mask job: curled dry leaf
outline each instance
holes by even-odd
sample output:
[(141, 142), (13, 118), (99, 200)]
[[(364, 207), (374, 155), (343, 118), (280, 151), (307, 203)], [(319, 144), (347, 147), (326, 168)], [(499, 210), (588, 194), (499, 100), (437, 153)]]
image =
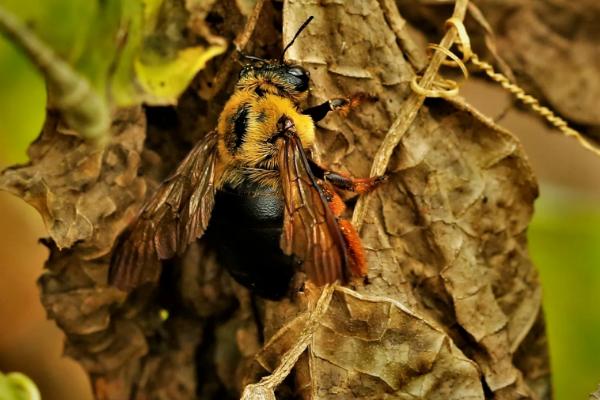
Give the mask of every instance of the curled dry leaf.
[[(597, 78), (600, 73), (600, 45), (597, 39), (600, 32), (597, 21), (600, 17), (600, 4), (593, 0), (587, 0), (574, 2), (566, 0), (544, 0), (540, 1), (516, 0), (507, 1), (489, 0), (478, 0), (473, 2), (478, 6), (494, 33), (492, 43), (501, 59), (492, 56), (490, 60), (499, 62), (498, 68), (502, 70), (504, 61), (514, 73), (518, 84), (575, 126), (596, 140), (600, 138), (600, 115), (598, 111), (597, 100), (600, 95), (600, 85)], [(443, 27), (443, 22), (447, 17), (448, 7), (426, 0), (418, 1), (396, 0), (401, 11), (415, 29), (432, 41)], [(467, 27), (472, 40), (479, 44), (483, 42), (484, 29), (469, 17)], [(484, 46), (478, 46), (477, 51), (484, 53)]]
[(0, 180), (1, 187), (23, 198), (40, 212), (51, 238), (59, 249), (66, 249), (77, 245), (81, 255), (89, 259), (108, 254), (117, 235), (137, 212), (137, 200), (145, 195), (146, 187), (145, 181), (137, 176), (145, 133), (145, 118), (140, 108), (122, 111), (113, 121), (111, 142), (104, 148), (85, 142), (75, 135), (60, 134), (62, 126), (58, 114), (48, 114), (42, 134), (29, 148), (30, 164), (11, 168), (3, 171)]
[[(183, 305), (164, 322), (160, 317), (160, 308), (169, 306), (150, 301), (157, 297), (149, 292), (143, 292), (125, 302), (126, 294), (106, 285), (109, 254), (116, 236), (134, 217), (145, 195), (146, 185), (155, 186), (156, 181), (138, 176), (146, 130), (145, 113), (137, 107), (119, 111), (113, 120), (111, 140), (105, 148), (99, 148), (75, 135), (61, 134), (62, 124), (58, 115), (49, 112), (42, 134), (29, 149), (31, 163), (5, 170), (0, 177), (1, 187), (22, 197), (38, 210), (46, 223), (50, 238), (43, 241), (50, 251), (44, 274), (39, 279), (42, 301), (49, 315), (67, 335), (65, 353), (78, 361), (90, 375), (95, 394), (98, 399), (122, 399), (144, 396), (161, 399), (191, 398), (196, 391), (195, 352), (202, 338), (203, 325), (199, 318), (220, 312), (231, 307), (231, 303), (220, 289), (223, 272), (215, 266), (210, 257), (203, 257), (203, 269), (199, 271), (198, 250), (190, 251), (181, 261), (181, 273), (186, 279), (179, 288)], [(197, 308), (196, 314), (190, 316), (187, 310)], [(153, 165), (147, 164), (145, 171), (150, 173)]]
[[(362, 295), (346, 288), (338, 288), (325, 315), (315, 333), (307, 355), (297, 365), (297, 383), (303, 398), (322, 399), (349, 398), (371, 399), (390, 398), (464, 399), (484, 399), (478, 367), (464, 355), (441, 328), (425, 320), (391, 298)], [(298, 338), (307, 321), (305, 314), (284, 327), (278, 334), (271, 339), (257, 356), (256, 360), (264, 369), (273, 370), (279, 358)]]
[(490, 0), (482, 0), (480, 5), (483, 12), (490, 20), (495, 31), (498, 50), (516, 73), (519, 80), (534, 94), (542, 98), (567, 119), (578, 125), (585, 125), (599, 129), (600, 119), (597, 100), (600, 95), (600, 85), (597, 78), (600, 73), (600, 45), (597, 40), (600, 30), (597, 22), (600, 17), (600, 6), (597, 1), (589, 0), (573, 2), (565, 0), (517, 1), (509, 5)]
[[(428, 100), (397, 148), (388, 169), (389, 179), (376, 191), (361, 232), (370, 267), (368, 282), (337, 291), (330, 309), (320, 324), (308, 351), (299, 362), (292, 377), (278, 390), (278, 399), (296, 395), (316, 399), (362, 394), (369, 398), (441, 398), (549, 399), (549, 373), (538, 276), (528, 257), (525, 233), (538, 189), (518, 140), (460, 101)], [(176, 109), (121, 109), (113, 119), (111, 142), (102, 151), (65, 132), (57, 115), (49, 113), (42, 135), (30, 148), (31, 164), (6, 170), (0, 177), (0, 186), (22, 197), (38, 209), (48, 227), (50, 256), (40, 283), (44, 305), (67, 335), (66, 351), (89, 371), (97, 399), (132, 398), (187, 399), (196, 395), (203, 399), (240, 397), (244, 385), (274, 367), (305, 325), (306, 293), (281, 302), (254, 301), (246, 290), (233, 283), (203, 245), (194, 246), (182, 259), (168, 261), (157, 291), (142, 288), (125, 300), (123, 294), (105, 286), (109, 253), (116, 235), (131, 221), (147, 193), (186, 152), (186, 144), (212, 129), (226, 96), (219, 94), (206, 103), (189, 90)], [(286, 42), (309, 15), (316, 17), (287, 55), (311, 71), (312, 87), (311, 106), (330, 98), (362, 92), (377, 96), (379, 101), (362, 105), (347, 118), (332, 114), (319, 124), (316, 158), (331, 168), (357, 176), (367, 176), (373, 156), (408, 95), (415, 72), (401, 50), (416, 47), (389, 9), (390, 2), (371, 0), (326, 1), (290, 0), (283, 3), (284, 38)], [(186, 5), (194, 18), (214, 20), (214, 33), (232, 40), (236, 35), (233, 20), (244, 12), (224, 10), (243, 1), (206, 2), (207, 9), (190, 0)], [(278, 56), (273, 46), (281, 3), (267, 3), (257, 33), (260, 55)], [(201, 74), (199, 87), (211, 83), (212, 66)], [(268, 344), (254, 363), (262, 338)], [(159, 153), (164, 165), (157, 165), (155, 152)]]
[[(390, 180), (377, 190), (361, 232), (370, 268), (368, 284), (355, 287), (360, 294), (380, 297), (406, 306), (417, 320), (432, 321), (456, 357), (473, 360), (478, 366), (488, 389), (499, 399), (524, 398), (549, 398), (549, 369), (545, 345), (535, 346), (535, 353), (523, 346), (524, 340), (545, 343), (544, 331), (532, 328), (542, 323), (540, 286), (537, 274), (527, 255), (526, 229), (531, 217), (537, 186), (519, 143), (514, 137), (460, 101), (435, 100), (427, 102), (402, 140), (388, 169)], [(415, 72), (402, 56), (398, 42), (377, 1), (314, 4), (310, 1), (288, 0), (284, 8), (284, 36), (288, 38), (309, 14), (316, 18), (288, 56), (310, 70), (313, 83), (313, 102), (318, 103), (329, 97), (364, 92), (378, 94), (378, 103), (365, 106), (348, 118), (330, 117), (321, 125), (318, 154), (325, 164), (360, 176), (368, 173), (371, 158), (410, 90), (408, 83)], [(343, 328), (338, 320), (326, 333), (338, 339), (329, 341), (323, 336), (316, 335), (308, 357), (326, 356), (336, 360), (298, 366), (297, 383), (305, 398), (327, 398), (335, 392), (354, 393), (359, 382), (369, 388), (369, 383), (356, 377), (364, 373), (366, 359), (372, 365), (371, 376), (384, 376), (389, 365), (384, 343), (354, 348), (336, 356), (336, 348), (342, 347)], [(267, 338), (287, 323), (280, 316), (293, 314), (288, 310), (295, 305), (267, 303), (264, 324)], [(428, 379), (439, 379), (427, 394), (427, 398), (452, 397), (441, 374), (433, 373)], [(396, 390), (409, 380), (378, 387), (390, 398), (403, 398)], [(539, 366), (535, 372), (524, 369), (535, 360)], [(340, 360), (347, 353), (351, 353), (352, 363)], [(467, 383), (469, 369), (465, 367), (463, 379)], [(272, 360), (264, 365), (270, 368), (277, 363)]]
[[(30, 163), (3, 171), (0, 180), (1, 187), (22, 197), (39, 211), (48, 229), (50, 239), (44, 241), (50, 252), (45, 272), (39, 281), (43, 303), (49, 314), (67, 334), (65, 353), (77, 359), (92, 376), (102, 376), (118, 371), (118, 381), (148, 349), (142, 328), (124, 319), (117, 321), (110, 316), (115, 307), (124, 301), (126, 295), (106, 286), (107, 261), (99, 257), (109, 253), (116, 235), (134, 215), (137, 199), (144, 196), (146, 184), (137, 174), (145, 132), (145, 118), (139, 107), (119, 112), (113, 121), (111, 142), (101, 149), (75, 135), (61, 134), (62, 124), (59, 115), (49, 112), (42, 133), (29, 149)], [(110, 378), (103, 377), (94, 382), (99, 398), (120, 396), (129, 390)]]

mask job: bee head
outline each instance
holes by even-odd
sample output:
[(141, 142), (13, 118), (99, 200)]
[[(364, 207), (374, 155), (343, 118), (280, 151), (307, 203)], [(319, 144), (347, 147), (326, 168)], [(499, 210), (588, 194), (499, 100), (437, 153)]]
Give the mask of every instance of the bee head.
[(284, 56), (287, 50), (292, 46), (299, 34), (303, 31), (313, 18), (311, 15), (302, 25), (298, 30), (292, 39), (285, 47), (279, 59), (275, 60), (268, 60), (257, 57), (246, 55), (240, 52), (240, 55), (248, 61), (241, 69), (237, 85), (238, 89), (243, 90), (255, 90), (257, 94), (271, 93), (291, 98), (296, 101), (301, 101), (306, 98), (309, 88), (309, 72), (300, 66), (284, 62)]
[(264, 93), (271, 93), (287, 97), (296, 98), (305, 97), (309, 89), (309, 72), (300, 66), (287, 64), (278, 60), (255, 60), (250, 64), (244, 65), (240, 71), (238, 83), (238, 89), (247, 90), (254, 90), (260, 95)]

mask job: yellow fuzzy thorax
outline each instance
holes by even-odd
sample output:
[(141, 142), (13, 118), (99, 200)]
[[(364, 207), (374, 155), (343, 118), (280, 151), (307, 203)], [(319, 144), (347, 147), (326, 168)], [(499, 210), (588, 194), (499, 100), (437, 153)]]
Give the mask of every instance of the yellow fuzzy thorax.
[[(219, 152), (224, 161), (252, 167), (272, 169), (274, 165), (265, 166), (259, 163), (276, 153), (275, 143), (269, 141), (278, 132), (277, 123), (281, 117), (285, 115), (293, 121), (304, 148), (309, 148), (314, 144), (315, 132), (314, 124), (311, 117), (300, 113), (297, 104), (288, 98), (268, 93), (261, 96), (249, 91), (236, 91), (226, 104), (219, 118), (217, 129), (220, 137), (219, 142)], [(228, 136), (232, 136), (233, 128), (232, 118), (242, 107), (247, 107), (247, 118), (246, 133), (242, 144), (233, 154), (226, 144)], [(272, 162), (276, 161), (277, 157), (271, 157)]]

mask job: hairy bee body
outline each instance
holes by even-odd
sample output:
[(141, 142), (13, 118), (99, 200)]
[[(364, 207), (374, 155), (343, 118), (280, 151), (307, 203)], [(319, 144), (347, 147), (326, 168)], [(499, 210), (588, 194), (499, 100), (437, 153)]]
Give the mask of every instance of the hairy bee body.
[(219, 117), (217, 127), (200, 140), (174, 171), (147, 201), (136, 219), (118, 239), (111, 261), (108, 281), (124, 290), (130, 290), (142, 284), (157, 281), (161, 270), (160, 261), (184, 252), (189, 243), (203, 236), (217, 249), (218, 258), (236, 280), (265, 298), (278, 299), (287, 293), (296, 268), (301, 264), (309, 280), (320, 286), (337, 280), (346, 281), (350, 275), (363, 276), (366, 272), (366, 263), (358, 235), (350, 223), (341, 217), (345, 206), (333, 187), (363, 193), (377, 186), (378, 178), (355, 179), (326, 170), (313, 162), (306, 153), (315, 141), (315, 122), (321, 119), (330, 111), (345, 110), (361, 102), (361, 96), (331, 100), (303, 111), (300, 104), (308, 97), (309, 73), (301, 67), (278, 60), (265, 60), (249, 56), (252, 61), (241, 69), (235, 91), (225, 105)]
[(234, 187), (238, 185), (246, 179), (262, 183), (275, 189), (280, 187), (276, 156), (277, 149), (273, 139), (278, 132), (278, 122), (284, 116), (291, 120), (304, 147), (309, 148), (314, 144), (315, 130), (314, 123), (310, 116), (301, 114), (299, 106), (294, 97), (288, 96), (284, 93), (274, 94), (274, 90), (264, 84), (262, 90), (257, 94), (253, 84), (252, 88), (243, 87), (238, 89), (227, 102), (219, 118), (217, 129), (219, 137), (219, 153), (224, 161), (228, 166), (222, 178), (222, 185), (228, 184)]
[(279, 190), (275, 190), (270, 186), (258, 184), (247, 179), (234, 187), (226, 186), (217, 192), (211, 223), (205, 235), (207, 241), (216, 251), (219, 264), (227, 269), (233, 278), (259, 296), (276, 301), (286, 295), (299, 260), (291, 255), (285, 255), (280, 248), (280, 239), (282, 231), (284, 203)]
[(273, 139), (280, 130), (279, 124), (282, 117), (289, 118), (305, 148), (310, 148), (314, 142), (315, 128), (312, 118), (301, 113), (300, 102), (306, 97), (305, 88), (301, 86), (302, 92), (296, 92), (285, 78), (285, 67), (274, 70), (255, 68), (247, 71), (247, 76), (241, 78), (234, 93), (226, 103), (219, 117), (217, 128), (219, 155), (227, 166), (218, 185), (211, 222), (205, 236), (217, 252), (218, 260), (238, 282), (249, 288), (259, 296), (271, 299), (279, 299), (286, 294), (298, 263), (294, 256), (284, 254), (279, 246), (282, 232), (284, 203), (281, 191), (281, 180), (277, 164), (277, 146)]

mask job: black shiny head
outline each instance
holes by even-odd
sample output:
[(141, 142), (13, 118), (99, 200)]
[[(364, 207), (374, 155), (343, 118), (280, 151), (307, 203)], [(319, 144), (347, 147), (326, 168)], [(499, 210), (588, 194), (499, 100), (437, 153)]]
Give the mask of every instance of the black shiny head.
[(310, 76), (308, 71), (298, 65), (289, 65), (278, 60), (252, 60), (251, 63), (244, 65), (240, 71), (237, 87), (244, 90), (254, 90), (260, 95), (267, 93), (273, 93), (278, 95), (296, 97), (303, 97), (308, 93)]
[(240, 56), (247, 61), (240, 71), (238, 82), (238, 89), (247, 90), (254, 90), (257, 94), (272, 93), (291, 97), (297, 100), (301, 100), (305, 98), (308, 92), (309, 86), (309, 72), (300, 66), (286, 63), (283, 59), (286, 51), (292, 46), (299, 34), (303, 31), (313, 18), (311, 15), (302, 25), (298, 30), (292, 39), (285, 47), (279, 59), (275, 60), (269, 60), (249, 55), (239, 52)]
[(256, 60), (249, 64), (244, 65), (240, 71), (239, 80), (250, 78), (259, 79), (265, 79), (267, 83), (273, 83), (277, 84), (280, 81), (285, 84), (286, 88), (299, 92), (307, 91), (309, 87), (309, 81), (310, 75), (308, 71), (298, 65), (290, 65), (282, 63), (277, 60)]

